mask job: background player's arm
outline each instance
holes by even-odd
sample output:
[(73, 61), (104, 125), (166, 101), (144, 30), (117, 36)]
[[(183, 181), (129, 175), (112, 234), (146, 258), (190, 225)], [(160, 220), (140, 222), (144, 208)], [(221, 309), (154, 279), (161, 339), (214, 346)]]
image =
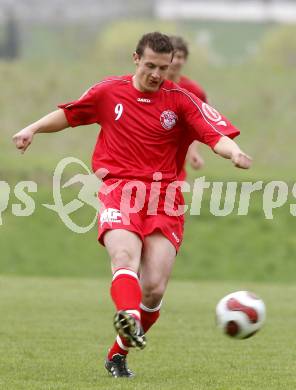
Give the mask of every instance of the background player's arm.
[(186, 160), (190, 163), (191, 167), (197, 170), (197, 169), (201, 169), (204, 165), (204, 161), (200, 154), (199, 153), (198, 149), (200, 142), (196, 140), (192, 142), (188, 149)]
[(63, 110), (59, 109), (43, 117), (37, 121), (31, 124), (20, 131), (13, 136), (13, 141), (18, 149), (19, 149), (23, 154), (32, 142), (33, 138), (36, 133), (46, 133), (57, 132), (63, 130), (69, 126), (67, 119)]
[(213, 147), (214, 152), (223, 157), (229, 159), (231, 159), (234, 165), (239, 168), (246, 169), (250, 168), (252, 161), (251, 157), (250, 157), (242, 151), (239, 147), (233, 140), (226, 136), (222, 136), (215, 146)]

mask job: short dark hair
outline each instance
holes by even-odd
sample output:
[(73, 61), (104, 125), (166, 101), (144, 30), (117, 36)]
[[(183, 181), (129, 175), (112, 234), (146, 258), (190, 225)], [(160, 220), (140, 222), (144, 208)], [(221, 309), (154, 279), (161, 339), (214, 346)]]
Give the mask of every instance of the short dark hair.
[(136, 53), (141, 57), (143, 54), (146, 47), (148, 47), (157, 53), (172, 53), (174, 52), (174, 48), (170, 39), (169, 36), (166, 35), (159, 32), (151, 32), (153, 33), (148, 33), (143, 35), (141, 39), (139, 41), (136, 48)]
[(174, 49), (174, 51), (182, 51), (184, 54), (186, 59), (188, 57), (189, 53), (187, 42), (181, 37), (179, 36), (170, 36), (170, 39)]

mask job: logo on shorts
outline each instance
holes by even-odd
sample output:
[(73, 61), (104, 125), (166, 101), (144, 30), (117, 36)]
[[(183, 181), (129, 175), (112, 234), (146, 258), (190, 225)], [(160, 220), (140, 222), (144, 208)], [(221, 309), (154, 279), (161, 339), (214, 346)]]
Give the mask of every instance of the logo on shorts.
[(178, 118), (176, 114), (173, 111), (169, 110), (165, 110), (167, 111), (163, 111), (160, 117), (160, 121), (162, 126), (167, 130), (168, 130), (172, 129), (175, 125)]
[(176, 242), (179, 243), (180, 241), (180, 240), (174, 231), (173, 233), (172, 231), (172, 235)]
[(121, 223), (122, 221), (122, 216), (120, 211), (116, 209), (110, 208), (108, 208), (103, 211), (100, 217), (100, 222), (101, 226), (105, 223)]

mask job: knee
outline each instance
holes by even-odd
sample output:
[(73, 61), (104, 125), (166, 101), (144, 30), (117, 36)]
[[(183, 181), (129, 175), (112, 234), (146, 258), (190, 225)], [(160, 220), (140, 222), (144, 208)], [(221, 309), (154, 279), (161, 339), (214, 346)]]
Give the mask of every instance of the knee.
[(130, 251), (124, 248), (118, 248), (112, 253), (111, 258), (112, 266), (114, 269), (117, 268), (128, 268), (136, 271), (137, 269), (137, 265), (138, 261), (135, 255)]
[(144, 305), (150, 308), (153, 308), (159, 305), (163, 297), (165, 290), (165, 286), (160, 283), (161, 284), (153, 284), (146, 286), (145, 285), (142, 289), (142, 300)]

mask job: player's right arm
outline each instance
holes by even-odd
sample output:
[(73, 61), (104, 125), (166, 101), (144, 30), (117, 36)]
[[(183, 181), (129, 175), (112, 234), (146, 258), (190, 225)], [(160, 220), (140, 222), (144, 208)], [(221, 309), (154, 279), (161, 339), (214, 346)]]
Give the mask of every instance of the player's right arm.
[(32, 142), (33, 138), (36, 133), (46, 133), (57, 132), (63, 130), (69, 126), (69, 124), (63, 109), (59, 109), (43, 117), (37, 121), (31, 124), (20, 131), (13, 136), (13, 141), (18, 149), (23, 153), (25, 152)]
[(59, 109), (45, 116), (36, 122), (28, 126), (13, 136), (13, 140), (18, 148), (23, 154), (32, 142), (33, 138), (36, 133), (50, 133), (57, 132), (69, 127), (73, 127), (92, 124), (95, 123), (100, 123), (101, 115), (105, 108), (103, 104), (103, 94), (108, 83), (101, 82), (90, 88), (77, 100), (69, 103), (58, 105)]

